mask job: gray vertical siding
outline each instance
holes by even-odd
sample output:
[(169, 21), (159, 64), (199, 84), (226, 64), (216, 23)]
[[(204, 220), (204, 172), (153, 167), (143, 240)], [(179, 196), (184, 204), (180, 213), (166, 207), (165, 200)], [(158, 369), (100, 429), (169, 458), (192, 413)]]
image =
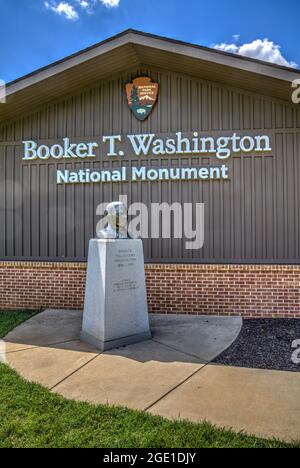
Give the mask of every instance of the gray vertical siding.
[[(121, 194), (128, 194), (129, 201), (160, 202), (205, 202), (205, 244), (203, 250), (189, 251), (185, 250), (185, 240), (172, 239), (168, 240), (154, 239), (145, 241), (145, 253), (147, 261), (201, 261), (298, 262), (300, 247), (299, 181), (300, 171), (300, 111), (294, 105), (178, 74), (143, 69), (132, 71), (114, 79), (98, 83), (88, 89), (42, 108), (13, 122), (1, 124), (0, 137), (0, 259), (30, 259), (85, 260), (87, 253), (88, 240), (95, 235), (95, 227), (97, 222), (96, 205), (114, 200)], [(150, 132), (159, 133), (190, 132), (196, 130), (203, 132), (243, 132), (268, 133), (272, 139), (273, 152), (271, 156), (251, 155), (236, 155), (225, 162), (230, 167), (230, 179), (221, 181), (155, 182), (56, 186), (56, 169), (120, 167), (120, 162), (111, 160), (62, 164), (53, 162), (22, 164), (22, 139), (34, 139), (50, 144), (66, 136), (73, 138), (91, 137), (94, 141), (104, 134), (121, 134)], [(124, 90), (124, 85), (136, 76), (147, 74), (160, 83), (160, 96), (157, 106), (147, 121), (142, 123), (136, 120), (128, 108)], [(215, 164), (216, 158), (197, 158), (192, 157), (132, 158), (123, 162), (126, 166), (181, 166)]]

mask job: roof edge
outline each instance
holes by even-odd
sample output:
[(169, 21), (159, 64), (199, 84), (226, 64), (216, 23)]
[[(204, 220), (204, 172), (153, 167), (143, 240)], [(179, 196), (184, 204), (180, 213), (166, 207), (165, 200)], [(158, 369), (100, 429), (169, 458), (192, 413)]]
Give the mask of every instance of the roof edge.
[(185, 46), (215, 54), (220, 56), (232, 58), (255, 64), (262, 65), (275, 69), (286, 71), (290, 73), (300, 74), (300, 69), (280, 65), (244, 56), (237, 54), (217, 50), (212, 48), (184, 41), (157, 35), (133, 29), (127, 29), (119, 33), (90, 46), (47, 65), (37, 69), (6, 84), (7, 88), (8, 88), (22, 81), (35, 76), (54, 67), (86, 53), (123, 37), (127, 35), (134, 34), (141, 36), (159, 40), (170, 43)]

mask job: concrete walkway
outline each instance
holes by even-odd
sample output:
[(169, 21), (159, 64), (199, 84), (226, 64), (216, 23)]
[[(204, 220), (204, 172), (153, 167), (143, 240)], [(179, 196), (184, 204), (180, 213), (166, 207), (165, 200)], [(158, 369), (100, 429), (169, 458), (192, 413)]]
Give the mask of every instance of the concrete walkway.
[(285, 440), (300, 440), (300, 373), (296, 373), (236, 368), (209, 364), (236, 339), (242, 327), (242, 320), (238, 318), (176, 315), (151, 315), (152, 340), (103, 353), (79, 341), (82, 315), (81, 311), (61, 311), (47, 310), (18, 327), (6, 337), (6, 362), (25, 378), (38, 383), (67, 398), (101, 404), (120, 405), (145, 411), (172, 419), (187, 419), (197, 422), (205, 420), (222, 427), (227, 427), (264, 437), (275, 437)]

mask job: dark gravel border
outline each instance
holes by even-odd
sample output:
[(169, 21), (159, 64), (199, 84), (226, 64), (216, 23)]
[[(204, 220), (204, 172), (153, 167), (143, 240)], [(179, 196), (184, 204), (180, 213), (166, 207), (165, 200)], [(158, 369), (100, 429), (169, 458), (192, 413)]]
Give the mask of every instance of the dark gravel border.
[(300, 340), (300, 319), (244, 319), (242, 329), (240, 334), (236, 340), (231, 346), (214, 360), (215, 363), (226, 365), (251, 368), (271, 369), (298, 372), (300, 372), (300, 364), (294, 364), (292, 361), (292, 355), (295, 350), (291, 347), (294, 340)]

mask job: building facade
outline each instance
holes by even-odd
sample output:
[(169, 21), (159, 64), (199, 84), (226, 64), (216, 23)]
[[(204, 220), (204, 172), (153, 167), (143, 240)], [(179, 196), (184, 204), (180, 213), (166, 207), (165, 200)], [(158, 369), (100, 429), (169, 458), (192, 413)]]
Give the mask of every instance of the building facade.
[[(300, 106), (292, 102), (292, 81), (299, 77), (298, 71), (133, 31), (128, 31), (7, 85), (7, 102), (0, 107), (0, 310), (22, 308), (82, 308), (88, 243), (95, 234), (100, 217), (98, 206), (127, 196), (128, 204), (143, 202), (150, 209), (153, 204), (203, 205), (204, 238), (200, 248), (187, 248), (187, 235), (162, 238), (161, 228), (144, 240), (149, 307), (152, 312), (241, 315), (249, 317), (300, 317)], [(193, 210), (184, 221), (195, 227), (196, 216)], [(150, 233), (154, 222), (150, 213), (146, 222)], [(139, 81), (145, 79), (143, 92), (139, 94)], [(137, 99), (146, 98), (140, 108)]]

